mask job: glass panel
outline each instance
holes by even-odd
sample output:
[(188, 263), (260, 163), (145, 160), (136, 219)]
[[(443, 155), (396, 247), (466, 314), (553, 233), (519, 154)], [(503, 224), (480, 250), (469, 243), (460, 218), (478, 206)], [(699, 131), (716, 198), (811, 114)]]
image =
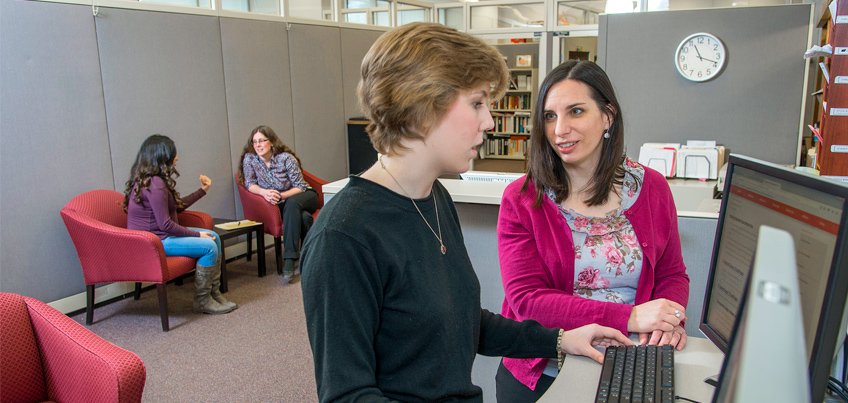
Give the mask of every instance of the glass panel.
[(648, 0), (648, 11), (663, 10), (679, 10), (692, 9), (715, 8), (741, 7), (762, 6), (790, 4), (799, 4), (803, 2), (799, 0), (785, 1), (787, 0)]
[(141, 1), (155, 3), (169, 4), (174, 5), (207, 8), (211, 8), (211, 0), (155, 0), (157, 1), (138, 0)]
[(389, 16), (390, 18), (389, 11), (378, 11), (372, 13), (373, 20), (375, 25), (382, 26), (390, 26)]
[(606, 3), (604, 12), (612, 14), (613, 13), (627, 13), (640, 12), (642, 0), (608, 0)]
[(289, 1), (289, 12), (291, 16), (296, 17), (325, 20), (333, 20), (333, 8), (332, 4), (333, 0), (299, 0), (295, 1)]
[(414, 22), (430, 22), (430, 9), (424, 7), (401, 3), (397, 3), (397, 12), (398, 18), (397, 26), (399, 26)]
[[(346, 0), (344, 8), (351, 9), (355, 9), (377, 7), (389, 7), (389, 1), (371, 0)], [(300, 1), (302, 0), (295, 0)]]
[(597, 25), (599, 14), (607, 12), (606, 10), (607, 0), (596, 0), (592, 1), (562, 1), (557, 4), (557, 26), (592, 25)]
[(492, 6), (471, 6), (471, 29), (490, 29), (520, 27), (544, 27), (544, 3), (530, 3), (528, 4), (523, 4)]
[(597, 47), (598, 37), (586, 36), (588, 37), (560, 37), (560, 59), (558, 64), (570, 59), (597, 61)]
[(346, 22), (363, 24), (367, 24), (367, 13), (360, 12), (358, 13), (344, 13), (344, 21)]
[(442, 8), (438, 9), (438, 22), (443, 25), (454, 28), (458, 30), (464, 30), (464, 21), (463, 19), (464, 15), (462, 7), (455, 7), (451, 8)]

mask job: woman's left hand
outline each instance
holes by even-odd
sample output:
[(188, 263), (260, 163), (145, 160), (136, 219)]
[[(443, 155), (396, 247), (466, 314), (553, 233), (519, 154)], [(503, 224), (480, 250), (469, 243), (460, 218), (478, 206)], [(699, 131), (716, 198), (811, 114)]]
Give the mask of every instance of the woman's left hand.
[(208, 191), (208, 190), (211, 186), (211, 179), (204, 175), (200, 175), (199, 179), (201, 183), (201, 187), (204, 191)]
[(640, 333), (639, 336), (640, 344), (658, 345), (662, 346), (663, 345), (669, 344), (676, 348), (679, 351), (683, 349), (687, 341), (687, 335), (685, 330), (682, 326), (678, 325), (670, 332), (664, 332), (660, 330), (656, 330), (651, 333)]

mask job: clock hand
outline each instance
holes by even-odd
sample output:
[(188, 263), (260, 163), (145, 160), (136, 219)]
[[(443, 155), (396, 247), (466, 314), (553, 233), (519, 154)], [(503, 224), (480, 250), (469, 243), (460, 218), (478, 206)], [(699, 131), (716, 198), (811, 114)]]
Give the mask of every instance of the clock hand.
[(696, 45), (693, 45), (693, 46), (696, 50), (698, 56), (697, 57), (702, 61), (705, 59), (701, 56), (699, 51)]

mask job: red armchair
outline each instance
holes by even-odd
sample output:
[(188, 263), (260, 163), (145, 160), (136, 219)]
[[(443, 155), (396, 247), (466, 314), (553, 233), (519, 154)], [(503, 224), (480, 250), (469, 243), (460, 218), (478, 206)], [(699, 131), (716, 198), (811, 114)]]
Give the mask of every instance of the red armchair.
[(111, 344), (53, 308), (35, 299), (14, 294), (0, 293), (0, 368), (0, 387), (3, 403), (32, 402), (140, 402), (146, 378), (146, 371), (142, 360), (135, 354)]
[[(166, 257), (161, 240), (150, 232), (126, 229), (127, 215), (121, 207), (125, 195), (111, 190), (95, 190), (76, 196), (59, 211), (78, 253), (86, 284), (86, 325), (93, 323), (94, 299), (94, 284), (119, 282), (136, 282), (135, 299), (140, 298), (141, 282), (156, 283), (158, 294), (162, 331), (169, 331), (166, 283), (194, 270), (196, 259), (185, 257)], [(212, 219), (207, 213), (184, 211), (178, 214), (180, 225), (212, 229)]]
[[(251, 193), (243, 186), (237, 184), (239, 195), (242, 204), (244, 217), (249, 220), (260, 222), (264, 224), (265, 232), (274, 237), (274, 243), (277, 271), (280, 275), (283, 269), (282, 258), (282, 247), (281, 238), (283, 235), (283, 224), (279, 208), (266, 202), (261, 196)], [(324, 203), (323, 192), (322, 188), (327, 182), (304, 170), (302, 171), (305, 180), (318, 193), (318, 208), (312, 217), (316, 219)], [(258, 251), (258, 253), (264, 253), (264, 251)]]

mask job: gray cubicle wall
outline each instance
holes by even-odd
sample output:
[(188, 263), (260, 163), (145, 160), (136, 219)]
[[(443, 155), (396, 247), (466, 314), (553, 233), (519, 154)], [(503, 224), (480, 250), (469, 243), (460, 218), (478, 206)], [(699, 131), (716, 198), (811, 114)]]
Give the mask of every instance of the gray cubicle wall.
[(344, 97), (344, 108), (346, 120), (350, 118), (364, 116), (358, 104), (358, 98), (356, 92), (356, 88), (361, 76), (361, 66), (363, 58), (367, 53), (371, 46), (386, 30), (370, 30), (348, 29), (343, 28), (341, 31), (341, 46), (343, 77)]
[[(357, 64), (379, 32), (292, 24), (289, 32), (284, 23), (101, 7), (94, 18), (90, 6), (35, 1), (0, 0), (0, 86), (0, 289), (52, 302), (86, 291), (76, 252), (58, 213), (61, 207), (76, 195), (94, 189), (111, 189), (122, 192), (130, 167), (143, 138), (156, 132), (175, 139), (180, 157), (178, 189), (184, 195), (199, 188), (198, 176), (203, 173), (213, 179), (212, 190), (192, 208), (221, 217), (242, 217), (232, 178), (249, 129), (261, 123), (270, 124), (301, 157), (306, 168), (330, 182), (346, 176), (344, 99), (356, 84), (342, 83), (342, 63)], [(342, 51), (340, 38), (343, 30), (358, 50)]]
[(114, 187), (97, 49), (91, 7), (41, 2), (0, 0), (0, 129), (0, 291), (20, 293), (46, 301), (52, 301), (84, 290), (84, 282), (75, 250), (59, 215), (59, 210), (73, 197), (87, 190)]
[(110, 146), (112, 155), (115, 189), (123, 191), (133, 161), (143, 140), (153, 133), (169, 136), (176, 144), (179, 160), (176, 165), (182, 176), (177, 181), (177, 191), (186, 196), (200, 188), (199, 176), (203, 174), (212, 179), (213, 185), (208, 194), (191, 207), (218, 217), (235, 217), (234, 196), (230, 186), (232, 172), (229, 165), (230, 156), (219, 24), (217, 17), (109, 8), (100, 10), (95, 20), (103, 82)]
[[(777, 6), (601, 15), (599, 27), (599, 63), (607, 72), (615, 88), (624, 112), (628, 156), (637, 157), (641, 144), (648, 142), (684, 142), (688, 140), (715, 140), (731, 151), (782, 164), (795, 164), (799, 150), (799, 134), (807, 64), (802, 55), (810, 44), (811, 20), (811, 4)], [(698, 32), (712, 33), (722, 40), (727, 50), (727, 63), (723, 72), (711, 81), (697, 83), (686, 80), (678, 73), (674, 64), (674, 54), (679, 43), (689, 35)]]
[[(292, 93), (290, 75), (290, 61), (286, 24), (282, 22), (261, 21), (230, 18), (221, 18), (220, 23), (230, 148), (230, 156), (232, 160), (231, 176), (238, 172), (239, 159), (252, 129), (259, 125), (266, 125), (272, 128), (284, 143), (295, 149), (295, 136), (293, 120)], [(241, 203), (237, 201), (235, 207), (238, 218), (243, 216)], [(233, 180), (233, 192), (237, 194), (236, 184)]]
[[(328, 181), (340, 179), (347, 175), (346, 158), (345, 125), (341, 49), (340, 29), (335, 27), (303, 25), (292, 25), (289, 34), (290, 65), (292, 82), (295, 140), (296, 151), (308, 171)], [(335, 161), (343, 164), (327, 164), (326, 161)]]

